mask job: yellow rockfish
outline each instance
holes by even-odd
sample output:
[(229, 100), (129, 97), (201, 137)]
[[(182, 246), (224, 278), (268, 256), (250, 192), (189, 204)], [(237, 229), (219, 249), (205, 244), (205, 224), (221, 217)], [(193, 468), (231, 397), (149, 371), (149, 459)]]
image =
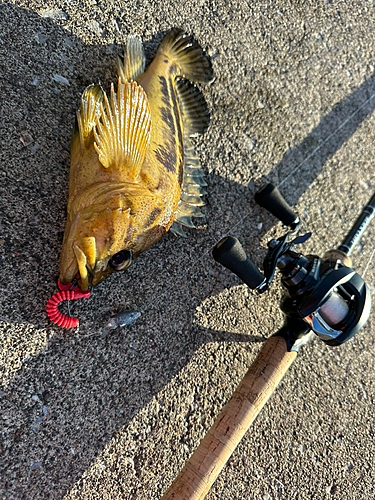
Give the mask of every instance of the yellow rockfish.
[(180, 29), (172, 29), (163, 40), (154, 59), (146, 71), (143, 45), (137, 36), (130, 37), (126, 45), (124, 59), (118, 59), (117, 66), (119, 77), (116, 93), (112, 83), (110, 99), (99, 85), (90, 85), (83, 93), (71, 144), (71, 162), (67, 221), (63, 243), (60, 268), (60, 283), (66, 284), (77, 278), (80, 290), (87, 290), (89, 284), (97, 285), (114, 272), (126, 269), (134, 259), (156, 242), (169, 230), (178, 235), (184, 235), (182, 226), (193, 227), (192, 216), (200, 217), (205, 183), (199, 162), (194, 152), (190, 138), (206, 131), (209, 125), (209, 111), (203, 95), (191, 81), (206, 84), (213, 80), (212, 65), (196, 41)]

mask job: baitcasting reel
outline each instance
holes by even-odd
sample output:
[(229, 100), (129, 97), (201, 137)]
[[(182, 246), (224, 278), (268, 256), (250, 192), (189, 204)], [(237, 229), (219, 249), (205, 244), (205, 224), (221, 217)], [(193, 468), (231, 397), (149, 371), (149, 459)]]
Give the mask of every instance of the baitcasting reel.
[(268, 252), (263, 263), (263, 275), (246, 255), (239, 241), (231, 236), (223, 238), (213, 249), (214, 259), (234, 273), (251, 288), (262, 294), (268, 289), (278, 267), (281, 273), (281, 280), (286, 293), (280, 306), (290, 323), (298, 324), (297, 330), (312, 330), (327, 344), (333, 346), (344, 343), (363, 327), (369, 316), (371, 305), (371, 292), (361, 276), (352, 269), (350, 255), (374, 215), (375, 207), (375, 194), (371, 199), (338, 249), (326, 252), (322, 258), (314, 255), (302, 255), (295, 247), (310, 238), (311, 232), (301, 236), (297, 236), (300, 226), (300, 219), (292, 210), (274, 185), (269, 184), (255, 195), (255, 201), (270, 212), (290, 228), (283, 237), (268, 242)]

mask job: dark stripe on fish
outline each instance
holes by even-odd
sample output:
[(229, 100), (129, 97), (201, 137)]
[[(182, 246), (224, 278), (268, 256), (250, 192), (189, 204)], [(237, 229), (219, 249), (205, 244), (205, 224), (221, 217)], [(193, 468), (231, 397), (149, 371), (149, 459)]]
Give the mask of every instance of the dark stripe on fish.
[(161, 144), (155, 152), (155, 155), (158, 161), (165, 167), (168, 172), (175, 173), (176, 171), (177, 158), (175, 150), (173, 146), (169, 142), (166, 147), (169, 147), (169, 151)]
[(174, 62), (170, 67), (169, 69), (169, 73), (171, 77), (175, 77), (177, 74), (177, 66)]
[(160, 76), (159, 79), (159, 80), (161, 87), (161, 91), (163, 95), (162, 100), (163, 103), (168, 107), (170, 107), (170, 96), (167, 82), (164, 76)]
[(153, 223), (161, 212), (162, 210), (161, 208), (155, 207), (150, 214), (145, 224), (145, 229), (152, 225)]
[[(177, 73), (177, 68), (174, 63), (169, 69), (172, 78), (167, 80), (164, 76), (159, 76), (159, 80), (161, 87), (162, 97), (162, 101), (165, 106), (159, 109), (163, 120), (168, 128), (174, 141), (178, 143), (180, 158), (183, 158), (183, 142), (179, 108), (176, 97), (176, 92), (173, 83), (174, 80), (173, 75)], [(162, 163), (168, 172), (175, 173), (177, 167), (179, 168), (178, 175), (178, 179), (179, 185), (182, 185), (183, 177), (183, 162), (179, 165), (177, 165), (177, 157), (175, 149), (172, 144), (165, 144), (169, 151), (161, 144), (155, 152), (156, 157), (160, 163)]]
[[(176, 119), (180, 122), (177, 125), (178, 146), (179, 148), (180, 158), (184, 158), (183, 138), (182, 135), (182, 125), (180, 117), (180, 113), (178, 103), (176, 98), (176, 94), (173, 90), (171, 94), (172, 101)], [(179, 165), (178, 180), (179, 184), (181, 187), (183, 180), (183, 173), (184, 167), (183, 169), (184, 162), (180, 162), (182, 163)]]
[[(183, 142), (182, 131), (181, 126), (182, 128), (181, 120), (179, 120), (179, 123), (177, 127), (178, 140), (180, 151), (181, 157), (183, 157)], [(173, 109), (175, 114), (176, 119), (180, 117), (180, 113), (179, 108), (176, 97), (176, 93), (172, 91), (171, 94), (172, 101), (173, 105)]]
[(176, 132), (174, 120), (172, 115), (170, 109), (166, 108), (160, 108), (160, 112), (163, 119), (163, 120), (169, 128), (172, 135), (174, 137), (176, 136)]

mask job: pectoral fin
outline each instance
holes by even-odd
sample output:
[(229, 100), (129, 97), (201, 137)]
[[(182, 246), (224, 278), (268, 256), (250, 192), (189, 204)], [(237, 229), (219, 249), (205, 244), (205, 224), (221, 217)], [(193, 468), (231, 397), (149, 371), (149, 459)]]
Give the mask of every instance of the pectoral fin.
[(124, 170), (128, 173), (129, 181), (133, 182), (138, 176), (142, 166), (146, 152), (150, 142), (151, 115), (146, 95), (141, 87), (133, 82), (122, 83), (119, 78), (117, 95), (112, 84), (111, 89), (111, 99), (109, 104), (108, 97), (104, 94), (105, 107), (101, 105), (101, 119), (97, 117), (94, 131), (95, 141), (94, 146), (99, 156), (99, 160), (104, 167)]
[(81, 149), (87, 148), (93, 136), (93, 129), (95, 125), (97, 116), (100, 116), (101, 108), (101, 104), (103, 101), (103, 91), (100, 85), (90, 85), (85, 90), (81, 98), (81, 104), (80, 108), (77, 112), (77, 118), (72, 137), (73, 142), (78, 133), (79, 134)]

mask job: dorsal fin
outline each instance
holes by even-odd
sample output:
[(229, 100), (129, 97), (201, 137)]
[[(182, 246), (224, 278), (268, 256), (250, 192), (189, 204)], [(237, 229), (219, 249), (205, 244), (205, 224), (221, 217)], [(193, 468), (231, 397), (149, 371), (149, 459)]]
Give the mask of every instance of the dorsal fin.
[(137, 35), (133, 35), (128, 38), (125, 49), (123, 61), (118, 55), (117, 62), (117, 68), (118, 74), (123, 83), (127, 80), (136, 80), (140, 74), (144, 73), (145, 67), (145, 63), (146, 61), (142, 43), (140, 37)]
[(101, 117), (97, 119), (94, 131), (95, 141), (94, 146), (98, 154), (101, 164), (106, 168), (126, 169), (130, 179), (134, 181), (139, 174), (150, 140), (151, 116), (147, 98), (142, 88), (134, 82), (122, 82), (119, 77), (117, 94), (115, 93), (113, 83), (111, 87), (111, 97), (110, 104), (104, 92), (105, 107), (101, 105)]
[[(83, 149), (88, 147), (92, 137), (92, 132), (96, 122), (96, 118), (100, 116), (101, 110), (101, 105), (103, 101), (103, 95), (104, 93), (100, 85), (90, 85), (84, 91), (81, 98), (81, 105), (77, 113), (77, 119), (76, 123), (79, 134), (81, 146)], [(72, 140), (76, 137), (76, 127), (73, 131)]]
[(178, 79), (176, 83), (177, 85), (177, 93), (179, 106), (183, 122), (184, 131), (184, 135), (191, 137), (204, 134), (208, 130), (210, 122), (210, 115), (208, 106), (204, 97), (200, 90), (193, 84), (187, 80), (183, 79)]

